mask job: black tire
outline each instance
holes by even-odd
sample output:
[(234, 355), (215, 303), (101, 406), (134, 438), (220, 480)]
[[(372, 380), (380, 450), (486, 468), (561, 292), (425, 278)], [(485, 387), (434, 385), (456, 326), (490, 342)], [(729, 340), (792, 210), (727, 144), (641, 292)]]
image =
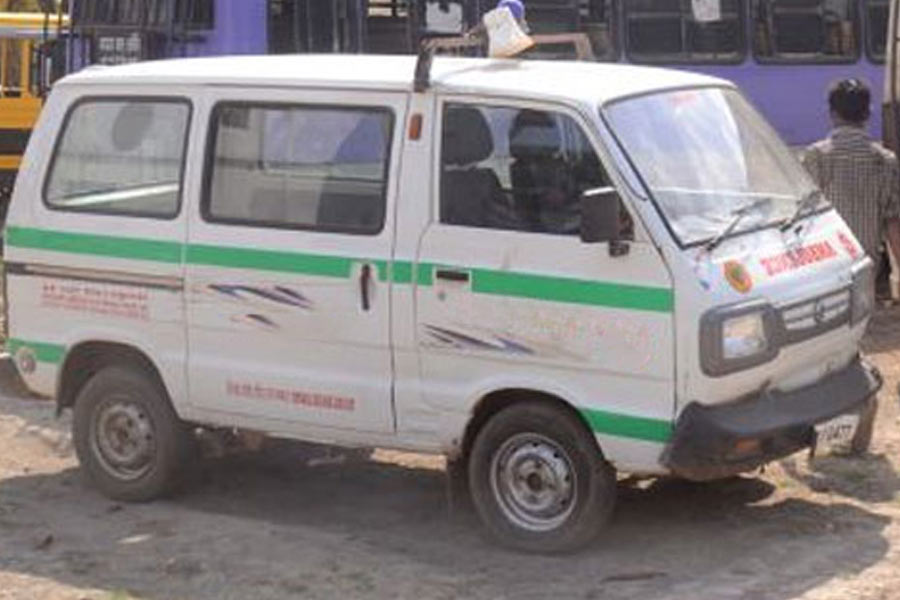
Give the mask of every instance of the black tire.
[[(593, 437), (582, 422), (567, 410), (542, 401), (528, 401), (507, 407), (491, 417), (478, 434), (471, 449), (468, 465), (470, 494), (480, 518), (495, 541), (516, 550), (532, 553), (560, 553), (578, 550), (594, 540), (609, 520), (615, 503), (616, 489), (615, 471), (603, 457)], [(551, 499), (549, 512), (557, 512), (541, 522), (542, 514), (531, 523), (535, 506), (525, 506), (514, 498), (516, 487), (532, 500), (540, 500), (540, 493)], [(511, 480), (505, 465), (519, 465), (513, 486), (502, 482)], [(574, 484), (565, 486), (563, 474), (574, 475)]]
[[(73, 438), (75, 449), (83, 470), (94, 485), (103, 495), (115, 500), (138, 502), (153, 500), (173, 492), (181, 481), (181, 476), (191, 461), (194, 450), (193, 437), (189, 427), (178, 419), (161, 384), (142, 369), (131, 365), (111, 365), (103, 368), (90, 378), (78, 394), (74, 405)], [(138, 454), (129, 461), (126, 453), (130, 450)]]

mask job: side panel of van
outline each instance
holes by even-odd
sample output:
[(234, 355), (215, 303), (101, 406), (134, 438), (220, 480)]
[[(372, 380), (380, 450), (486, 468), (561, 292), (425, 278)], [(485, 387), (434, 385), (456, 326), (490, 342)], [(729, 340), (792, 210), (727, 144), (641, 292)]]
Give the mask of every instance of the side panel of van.
[(33, 390), (52, 396), (63, 360), (80, 344), (95, 341), (128, 345), (146, 354), (159, 370), (176, 406), (186, 398), (184, 367), (186, 357), (182, 259), (185, 231), (181, 195), (194, 105), (186, 96), (149, 89), (92, 86), (88, 89), (61, 85), (51, 96), (29, 148), (30, 157), (47, 156), (50, 160), (26, 161), (21, 172), (6, 229), (6, 261), (10, 326), (9, 346), (25, 379)]
[(673, 286), (664, 263), (639, 223), (622, 223), (632, 237), (627, 254), (612, 257), (607, 244), (585, 244), (579, 239), (579, 191), (612, 185), (585, 124), (577, 114), (561, 107), (462, 97), (439, 101), (439, 154), (435, 167), (436, 219), (420, 242), (417, 269), (416, 322), (424, 400), (442, 413), (471, 408), (478, 399), (495, 390), (526, 389), (547, 392), (574, 405), (594, 431), (607, 458), (624, 470), (652, 471), (670, 431), (674, 407)]
[(396, 191), (407, 95), (364, 92), (220, 87), (208, 89), (209, 125), (203, 185), (197, 192), (200, 209), (192, 214), (187, 252), (189, 364), (192, 403), (201, 411), (280, 421), (282, 431), (313, 426), (380, 432), (393, 432), (390, 279), (394, 224), (393, 199)]

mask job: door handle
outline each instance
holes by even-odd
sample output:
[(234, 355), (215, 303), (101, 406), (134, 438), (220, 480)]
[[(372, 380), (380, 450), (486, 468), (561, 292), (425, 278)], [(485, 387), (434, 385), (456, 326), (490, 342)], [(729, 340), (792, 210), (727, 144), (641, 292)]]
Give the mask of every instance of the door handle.
[(450, 269), (438, 269), (434, 272), (436, 278), (454, 282), (463, 283), (468, 282), (470, 278), (470, 273), (466, 271)]
[(370, 311), (370, 297), (369, 293), (371, 274), (372, 269), (370, 264), (363, 264), (360, 271), (360, 290), (362, 307), (363, 311)]

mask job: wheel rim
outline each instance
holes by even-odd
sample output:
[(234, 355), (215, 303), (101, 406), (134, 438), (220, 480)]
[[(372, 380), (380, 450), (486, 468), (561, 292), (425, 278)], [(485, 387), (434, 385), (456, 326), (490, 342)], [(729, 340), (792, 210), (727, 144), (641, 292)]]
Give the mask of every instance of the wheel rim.
[(103, 469), (111, 476), (122, 481), (133, 481), (143, 476), (152, 468), (156, 447), (156, 438), (152, 420), (140, 404), (123, 395), (108, 398), (95, 410), (90, 438), (93, 451)]
[(520, 433), (505, 441), (493, 456), (491, 467), (491, 485), (493, 493), (504, 516), (517, 527), (536, 532), (543, 532), (556, 529), (566, 521), (574, 510), (577, 498), (577, 486), (576, 473), (568, 453), (554, 440), (536, 433)]

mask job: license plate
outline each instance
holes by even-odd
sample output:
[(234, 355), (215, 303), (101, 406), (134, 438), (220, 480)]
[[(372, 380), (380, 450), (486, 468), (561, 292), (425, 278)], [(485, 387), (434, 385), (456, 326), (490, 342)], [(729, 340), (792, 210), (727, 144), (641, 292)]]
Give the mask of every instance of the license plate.
[(848, 415), (842, 415), (831, 420), (819, 424), (815, 426), (816, 436), (816, 449), (826, 451), (834, 449), (846, 449), (852, 440), (856, 431), (859, 421), (859, 415), (852, 414)]

